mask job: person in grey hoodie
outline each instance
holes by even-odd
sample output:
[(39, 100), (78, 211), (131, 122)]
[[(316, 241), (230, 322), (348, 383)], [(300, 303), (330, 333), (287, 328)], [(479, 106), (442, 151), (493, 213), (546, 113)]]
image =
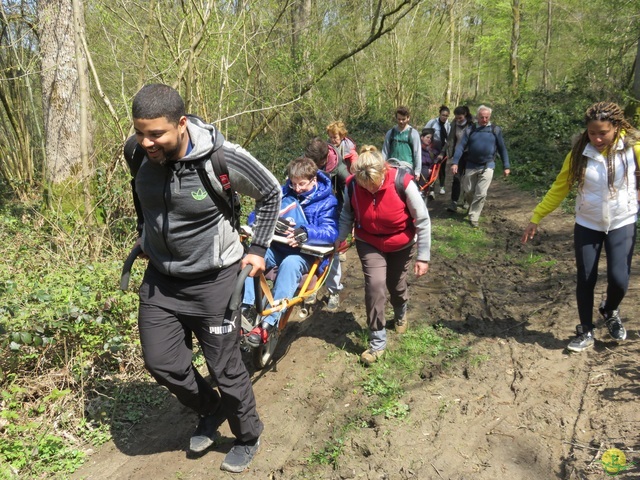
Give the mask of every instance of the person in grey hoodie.
[[(178, 92), (167, 85), (151, 84), (143, 87), (133, 99), (132, 110), (136, 142), (144, 149), (145, 156), (134, 179), (134, 199), (137, 203), (141, 235), (137, 242), (149, 262), (141, 285), (138, 323), (145, 366), (158, 383), (167, 387), (181, 403), (198, 413), (200, 420), (190, 442), (190, 450), (199, 454), (211, 446), (218, 436), (218, 428), (226, 419), (236, 440), (221, 465), (221, 469), (240, 473), (249, 465), (258, 448), (263, 425), (258, 415), (250, 377), (242, 361), (239, 346), (239, 312), (230, 310), (228, 306), (240, 268), (252, 264), (251, 277), (264, 270), (264, 256), (273, 234), (279, 211), (281, 195), (278, 181), (264, 166), (240, 146), (227, 142), (217, 129), (196, 117), (186, 115), (184, 103)], [(232, 188), (255, 199), (257, 216), (251, 247), (246, 257), (237, 231), (208, 195), (193, 163), (211, 158), (214, 147), (222, 147)], [(218, 388), (219, 393), (200, 375), (192, 362), (192, 333), (198, 339), (212, 379)], [(209, 161), (205, 163), (215, 191), (225, 195)]]

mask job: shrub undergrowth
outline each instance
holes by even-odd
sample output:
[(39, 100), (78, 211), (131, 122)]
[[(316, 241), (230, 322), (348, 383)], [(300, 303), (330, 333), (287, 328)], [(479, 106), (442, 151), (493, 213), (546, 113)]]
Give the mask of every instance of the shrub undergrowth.
[[(113, 398), (113, 378), (126, 377), (141, 368), (137, 335), (137, 294), (117, 290), (122, 255), (97, 255), (94, 260), (84, 259), (81, 251), (70, 254), (69, 245), (59, 245), (59, 241), (73, 242), (71, 235), (56, 227), (56, 236), (51, 235), (51, 226), (61, 219), (46, 216), (30, 208), (10, 209), (6, 205), (0, 212), (0, 239), (4, 261), (0, 265), (0, 346), (4, 352), (0, 359), (0, 383), (2, 387), (0, 402), (0, 478), (39, 478), (71, 473), (82, 463), (86, 446), (95, 446), (109, 439), (112, 426), (110, 411), (94, 417), (90, 416), (92, 399), (100, 394)], [(133, 283), (139, 282), (141, 272), (138, 266), (133, 273)]]

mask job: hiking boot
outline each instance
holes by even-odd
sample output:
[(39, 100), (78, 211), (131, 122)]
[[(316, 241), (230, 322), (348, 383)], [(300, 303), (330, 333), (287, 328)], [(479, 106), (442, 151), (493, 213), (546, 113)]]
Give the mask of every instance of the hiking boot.
[(194, 453), (201, 453), (214, 444), (220, 435), (217, 430), (226, 419), (224, 415), (216, 413), (200, 417), (199, 423), (190, 440), (189, 450)]
[(457, 212), (457, 203), (456, 201), (452, 201), (447, 207), (446, 210), (455, 213)]
[(568, 344), (567, 349), (574, 352), (581, 352), (590, 347), (594, 346), (594, 339), (592, 330), (585, 330), (582, 324), (576, 327), (576, 337)]
[(610, 335), (614, 340), (621, 341), (625, 340), (627, 335), (626, 330), (622, 324), (619, 314), (619, 310), (605, 311), (604, 307), (606, 302), (603, 300), (599, 307), (599, 312), (603, 318)]
[(444, 187), (441, 187), (439, 191), (440, 196), (441, 195), (444, 195), (446, 192)]
[(378, 350), (374, 350), (368, 349), (362, 353), (360, 358), (363, 364), (368, 366), (376, 362), (380, 358), (384, 355), (385, 349)]
[(472, 228), (478, 228), (479, 226), (479, 222), (476, 220), (471, 220), (470, 218), (469, 222)]
[(340, 302), (340, 298), (339, 293), (335, 293), (333, 294), (329, 294), (327, 305), (326, 309), (329, 311), (336, 311), (339, 307)]
[(405, 333), (408, 327), (407, 313), (407, 303), (405, 302), (400, 308), (399, 310), (394, 312), (394, 319), (395, 331), (400, 334)]
[(263, 323), (259, 326), (254, 327), (247, 337), (246, 342), (252, 347), (258, 347), (262, 344), (267, 343), (269, 335), (276, 327), (265, 322), (261, 322)]
[(240, 473), (248, 467), (259, 448), (260, 438), (258, 438), (250, 442), (241, 442), (236, 440), (233, 446), (227, 454), (219, 469), (234, 473)]

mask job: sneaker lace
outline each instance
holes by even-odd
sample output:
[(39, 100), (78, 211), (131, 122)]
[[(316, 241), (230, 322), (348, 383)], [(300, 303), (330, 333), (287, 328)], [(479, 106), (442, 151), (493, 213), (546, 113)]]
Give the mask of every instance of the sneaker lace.
[(582, 332), (577, 332), (577, 334), (575, 340), (575, 341), (579, 343), (584, 341), (591, 337), (592, 334), (591, 331), (586, 331)]
[(610, 318), (605, 321), (606, 325), (609, 329), (614, 331), (619, 330), (621, 326), (621, 322), (619, 318), (620, 317), (615, 316)]

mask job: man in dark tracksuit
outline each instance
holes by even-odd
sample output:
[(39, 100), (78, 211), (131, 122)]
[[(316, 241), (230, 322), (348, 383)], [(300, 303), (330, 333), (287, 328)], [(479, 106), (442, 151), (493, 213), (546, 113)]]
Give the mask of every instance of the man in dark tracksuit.
[[(136, 140), (146, 153), (135, 179), (134, 195), (140, 208), (142, 231), (138, 243), (149, 262), (140, 291), (139, 327), (145, 365), (157, 382), (165, 386), (184, 404), (200, 414), (200, 421), (190, 443), (191, 451), (202, 452), (215, 442), (218, 427), (227, 419), (236, 440), (221, 466), (224, 471), (240, 472), (248, 466), (258, 448), (263, 425), (258, 416), (251, 382), (239, 349), (239, 312), (231, 312), (228, 307), (239, 270), (249, 263), (253, 266), (251, 277), (264, 269), (264, 257), (277, 221), (281, 195), (278, 181), (265, 167), (240, 146), (228, 143), (214, 127), (186, 114), (183, 100), (175, 90), (165, 85), (153, 84), (142, 88), (134, 97), (132, 109)], [(244, 258), (237, 231), (208, 195), (191, 161), (210, 158), (215, 145), (221, 145), (233, 189), (256, 200), (257, 218), (250, 250)], [(210, 375), (220, 391), (219, 395), (192, 365), (192, 332), (200, 342)], [(207, 166), (214, 189), (224, 196), (221, 184), (208, 161)]]

